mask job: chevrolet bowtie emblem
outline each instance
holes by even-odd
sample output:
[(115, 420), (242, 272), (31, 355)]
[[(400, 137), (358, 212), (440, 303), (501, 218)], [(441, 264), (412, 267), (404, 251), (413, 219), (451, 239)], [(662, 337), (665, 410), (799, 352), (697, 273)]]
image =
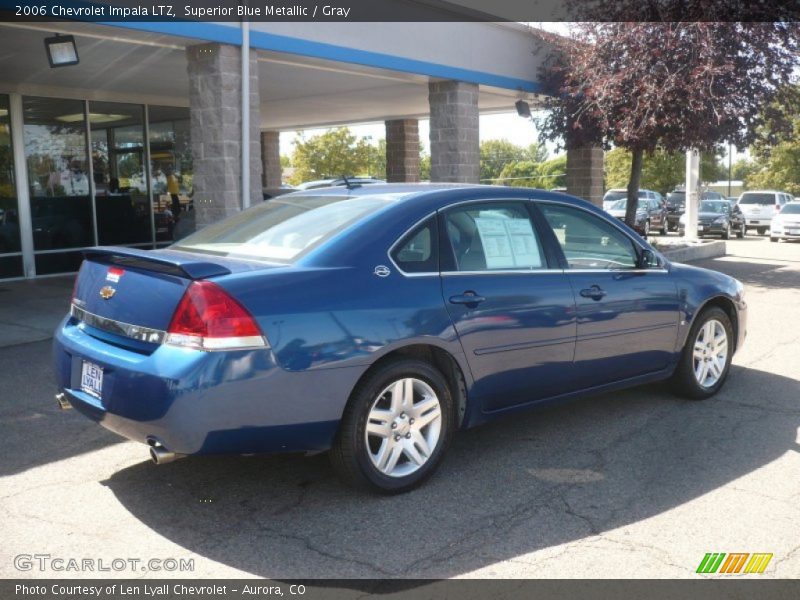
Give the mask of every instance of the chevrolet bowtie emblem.
[(116, 289), (110, 286), (105, 286), (99, 290), (100, 295), (103, 299), (107, 300), (114, 296)]

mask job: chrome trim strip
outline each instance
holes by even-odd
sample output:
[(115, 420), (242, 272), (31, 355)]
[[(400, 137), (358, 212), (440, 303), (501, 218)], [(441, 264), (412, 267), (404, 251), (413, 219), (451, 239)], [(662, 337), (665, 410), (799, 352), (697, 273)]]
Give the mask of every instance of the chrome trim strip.
[(567, 270), (559, 269), (551, 269), (531, 269), (527, 270), (523, 269), (506, 269), (470, 271), (448, 271), (440, 273), (443, 276), (488, 275), (502, 275), (506, 274), (513, 275), (555, 274), (564, 274), (568, 272)]
[(73, 302), (70, 309), (70, 315), (82, 323), (100, 330), (130, 338), (139, 341), (148, 343), (159, 344), (163, 343), (167, 335), (165, 331), (135, 325), (100, 316), (89, 312), (84, 309), (77, 306)]

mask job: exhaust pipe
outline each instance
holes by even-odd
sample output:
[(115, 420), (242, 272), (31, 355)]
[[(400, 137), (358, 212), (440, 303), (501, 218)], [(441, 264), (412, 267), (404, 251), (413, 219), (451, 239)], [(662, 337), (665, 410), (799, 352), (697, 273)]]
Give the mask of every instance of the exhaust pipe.
[(55, 395), (55, 399), (59, 408), (62, 410), (72, 409), (72, 405), (71, 404), (64, 393), (59, 393)]
[(167, 450), (162, 446), (158, 445), (152, 445), (149, 450), (151, 459), (155, 465), (159, 465), (166, 464), (185, 457), (187, 455), (174, 453)]

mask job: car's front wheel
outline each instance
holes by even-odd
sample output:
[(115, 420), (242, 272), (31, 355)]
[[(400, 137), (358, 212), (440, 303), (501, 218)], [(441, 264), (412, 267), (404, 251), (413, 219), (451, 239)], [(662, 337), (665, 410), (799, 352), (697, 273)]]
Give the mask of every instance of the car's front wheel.
[(330, 454), (334, 468), (347, 483), (385, 493), (401, 493), (416, 487), (432, 474), (440, 462), (455, 429), (453, 399), (446, 380), (440, 372), (428, 363), (414, 359), (398, 359), (379, 366), (360, 383), (353, 392), (344, 413), (338, 434)]
[(739, 239), (743, 239), (745, 237), (746, 233), (746, 228), (745, 224), (741, 224), (740, 228), (735, 236)]
[(676, 370), (671, 379), (672, 387), (679, 395), (693, 399), (705, 399), (715, 394), (722, 386), (729, 372), (734, 342), (732, 325), (729, 317), (725, 311), (717, 307), (712, 307), (705, 310), (698, 316), (689, 333)]

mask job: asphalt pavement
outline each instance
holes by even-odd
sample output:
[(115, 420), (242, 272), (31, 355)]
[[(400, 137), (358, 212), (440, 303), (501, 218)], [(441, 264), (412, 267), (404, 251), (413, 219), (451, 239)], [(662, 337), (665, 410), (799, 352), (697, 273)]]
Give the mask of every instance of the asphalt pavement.
[[(297, 577), (692, 578), (706, 552), (773, 553), (762, 577), (797, 578), (800, 568), (800, 243), (771, 243), (765, 238), (753, 236), (728, 242), (728, 256), (699, 263), (737, 277), (746, 284), (749, 318), (747, 343), (734, 358), (732, 371), (723, 391), (709, 401), (695, 402), (676, 398), (656, 384), (534, 411), (459, 434), (438, 473), (423, 488), (399, 497), (380, 497), (354, 492), (335, 479), (325, 455), (191, 458), (156, 467), (150, 463), (145, 446), (125, 441), (73, 412), (56, 410), (48, 340), (0, 347), (0, 477), (0, 577), (161, 577), (165, 576), (293, 578)], [(19, 571), (19, 555), (48, 554), (50, 558), (143, 561), (119, 571), (56, 571), (52, 567)], [(191, 563), (191, 572), (164, 573), (146, 562), (173, 558)], [(70, 291), (62, 285), (64, 311)], [(27, 326), (41, 327), (32, 314)]]

